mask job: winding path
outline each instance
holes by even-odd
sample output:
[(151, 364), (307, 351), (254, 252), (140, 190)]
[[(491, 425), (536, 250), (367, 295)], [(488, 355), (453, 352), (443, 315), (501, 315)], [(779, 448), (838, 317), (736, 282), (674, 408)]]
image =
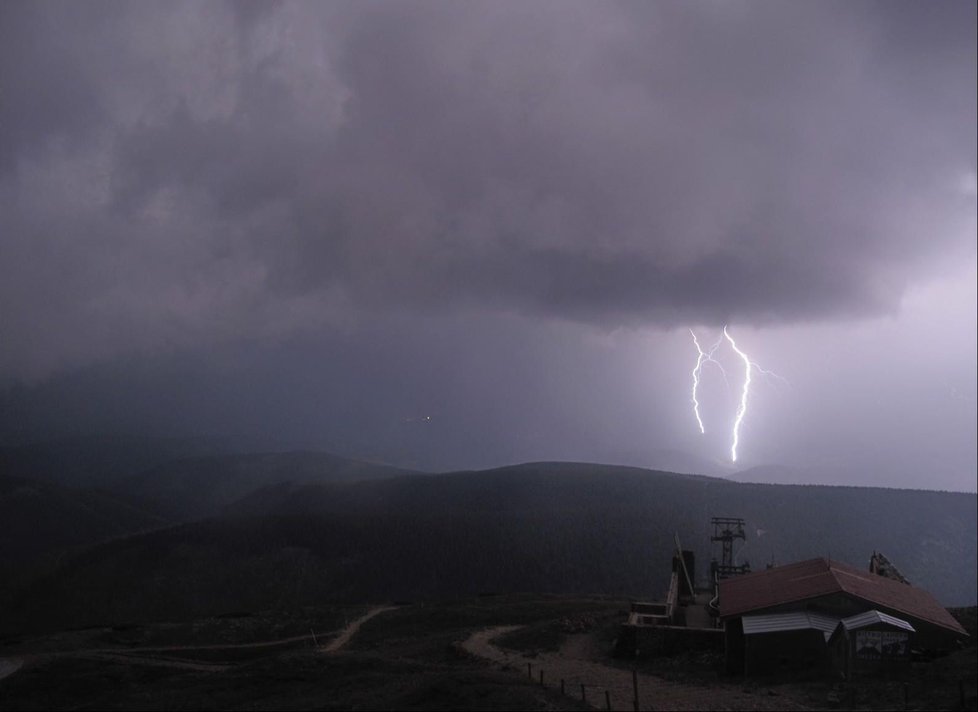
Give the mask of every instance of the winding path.
[(363, 624), (372, 618), (387, 611), (395, 610), (398, 606), (385, 606), (373, 608), (364, 615), (350, 623), (341, 631), (339, 635), (322, 648), (322, 652), (329, 653), (333, 653), (337, 652), (347, 644), (358, 631)]
[[(510, 625), (486, 629), (475, 633), (462, 643), (463, 649), (473, 655), (526, 676), (529, 663), (534, 680), (543, 670), (545, 685), (558, 686), (563, 679), (567, 694), (579, 698), (584, 684), (587, 703), (604, 709), (606, 690), (613, 710), (633, 710), (633, 687), (632, 672), (589, 660), (575, 659), (559, 653), (545, 653), (530, 657), (519, 652), (502, 648), (493, 643), (493, 639), (523, 627)], [(719, 683), (707, 686), (671, 682), (652, 675), (638, 673), (639, 705), (640, 710), (807, 710), (792, 699), (779, 695), (755, 694), (744, 690), (742, 686)]]
[(94, 660), (100, 660), (130, 664), (137, 664), (164, 667), (202, 672), (222, 672), (232, 668), (233, 664), (223, 663), (199, 662), (176, 658), (170, 658), (158, 656), (149, 656), (137, 654), (130, 654), (126, 651), (111, 652), (107, 651), (80, 654), (76, 657)]
[[(32, 656), (32, 661), (61, 657), (70, 657), (166, 667), (204, 672), (222, 672), (234, 666), (230, 663), (201, 661), (166, 655), (184, 652), (267, 648), (282, 646), (305, 641), (315, 644), (319, 638), (311, 633), (279, 639), (254, 642), (199, 645), (180, 645), (122, 648), (99, 648), (57, 651)], [(337, 653), (350, 641), (364, 623), (380, 614), (397, 608), (397, 606), (381, 606), (373, 608), (335, 633), (335, 637), (327, 644), (318, 648), (321, 653)], [(0, 680), (18, 671), (24, 665), (24, 659), (19, 657), (0, 658)]]
[(16, 657), (12, 657), (8, 658), (0, 658), (0, 680), (12, 674), (21, 668), (24, 662), (22, 658)]

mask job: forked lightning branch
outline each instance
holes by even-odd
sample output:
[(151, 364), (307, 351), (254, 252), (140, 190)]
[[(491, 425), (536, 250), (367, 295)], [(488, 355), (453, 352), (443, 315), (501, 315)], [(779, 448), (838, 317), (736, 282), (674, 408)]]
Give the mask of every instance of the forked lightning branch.
[(752, 376), (752, 372), (756, 370), (763, 375), (773, 377), (787, 383), (785, 379), (770, 371), (763, 369), (738, 347), (725, 325), (721, 335), (709, 349), (704, 352), (695, 333), (690, 330), (698, 355), (692, 374), (692, 396), (693, 412), (701, 433), (705, 434), (706, 430), (701, 416), (698, 392), (705, 364), (711, 364), (718, 368), (726, 381), (726, 373), (722, 365), (714, 356), (725, 339), (729, 343), (732, 349), (742, 361), (744, 365), (744, 379), (738, 406), (734, 419), (732, 430), (731, 461), (736, 463), (738, 446), (740, 441), (740, 429), (747, 411)]

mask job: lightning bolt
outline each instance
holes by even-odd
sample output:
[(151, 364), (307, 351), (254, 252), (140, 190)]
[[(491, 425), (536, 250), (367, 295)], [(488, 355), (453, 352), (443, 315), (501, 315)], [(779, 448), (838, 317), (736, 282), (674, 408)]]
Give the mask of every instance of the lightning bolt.
[(729, 334), (726, 326), (723, 327), (723, 335), (730, 344), (732, 348), (743, 361), (745, 366), (745, 378), (739, 406), (735, 418), (733, 429), (733, 440), (731, 450), (731, 460), (736, 463), (737, 457), (737, 449), (739, 442), (739, 433), (741, 424), (746, 413), (752, 373), (754, 369), (766, 377), (772, 377), (788, 385), (787, 380), (775, 373), (764, 369), (750, 359), (748, 355), (739, 349), (734, 340)]
[(705, 428), (699, 412), (699, 403), (697, 397), (697, 392), (702, 371), (703, 364), (709, 362), (715, 364), (720, 370), (726, 382), (726, 374), (721, 364), (713, 358), (713, 355), (722, 343), (722, 337), (706, 352), (703, 351), (694, 332), (690, 328), (690, 333), (698, 352), (698, 356), (696, 364), (692, 372), (693, 382), (691, 400), (692, 400), (694, 413), (702, 435), (705, 434)]
[(751, 362), (752, 367), (758, 371), (762, 375), (768, 378), (769, 380), (772, 379), (786, 386), (790, 386), (791, 384), (787, 379), (772, 371), (763, 369), (755, 362)]
[(752, 364), (748, 356), (737, 347), (735, 341), (729, 334), (725, 325), (723, 331), (723, 335), (729, 342), (734, 351), (742, 358), (745, 364), (745, 377), (740, 404), (737, 411), (733, 428), (733, 441), (731, 451), (731, 460), (736, 463), (737, 457), (737, 449), (739, 442), (739, 433), (740, 427), (747, 409), (747, 405), (751, 378)]

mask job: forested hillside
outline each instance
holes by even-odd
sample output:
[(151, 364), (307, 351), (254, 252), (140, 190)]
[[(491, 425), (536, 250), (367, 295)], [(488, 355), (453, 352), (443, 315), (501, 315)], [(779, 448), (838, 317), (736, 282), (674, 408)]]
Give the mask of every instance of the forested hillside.
[(54, 625), (53, 611), (67, 624), (93, 624), (124, 620), (153, 620), (335, 600), (419, 600), (494, 592), (600, 593), (649, 597), (664, 594), (675, 533), (697, 553), (697, 576), (703, 583), (709, 555), (709, 517), (738, 515), (747, 519), (749, 539), (739, 556), (759, 568), (822, 555), (863, 567), (874, 549), (884, 551), (913, 583), (928, 589), (947, 605), (970, 604), (976, 600), (976, 497), (972, 494), (857, 488), (739, 484), (717, 479), (589, 464), (538, 463), (487, 471), (328, 484), (279, 484), (249, 495), (228, 507), (224, 516), (127, 538), (99, 546), (66, 560), (56, 573), (37, 581), (22, 597), (16, 611), (23, 621)]

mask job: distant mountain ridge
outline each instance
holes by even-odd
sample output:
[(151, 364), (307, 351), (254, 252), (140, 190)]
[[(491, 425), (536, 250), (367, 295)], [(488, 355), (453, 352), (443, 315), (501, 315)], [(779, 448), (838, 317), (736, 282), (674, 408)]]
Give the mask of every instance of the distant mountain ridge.
[(170, 460), (205, 454), (217, 454), (226, 452), (226, 447), (214, 439), (200, 438), (165, 438), (119, 435), (100, 435), (33, 442), (28, 444), (0, 447), (0, 473), (10, 476), (24, 477), (71, 487), (109, 487), (118, 480)]
[(113, 490), (175, 521), (187, 521), (220, 514), (223, 508), (260, 489), (288, 482), (310, 484), (317, 484), (388, 478), (416, 474), (410, 470), (344, 458), (327, 453), (308, 451), (295, 451), (203, 456), (170, 460), (117, 483)]
[[(339, 482), (404, 475), (411, 471), (347, 459), (326, 453), (304, 452), (237, 454), (211, 454), (189, 457), (185, 453), (210, 449), (212, 444), (195, 441), (121, 437), (75, 439), (0, 449), (0, 600), (27, 578), (50, 569), (72, 551), (123, 536), (170, 527), (174, 524), (219, 514), (227, 504), (270, 485), (286, 482), (309, 483)], [(65, 486), (60, 482), (78, 483), (82, 486)], [(100, 487), (89, 486), (91, 482), (105, 483)]]

